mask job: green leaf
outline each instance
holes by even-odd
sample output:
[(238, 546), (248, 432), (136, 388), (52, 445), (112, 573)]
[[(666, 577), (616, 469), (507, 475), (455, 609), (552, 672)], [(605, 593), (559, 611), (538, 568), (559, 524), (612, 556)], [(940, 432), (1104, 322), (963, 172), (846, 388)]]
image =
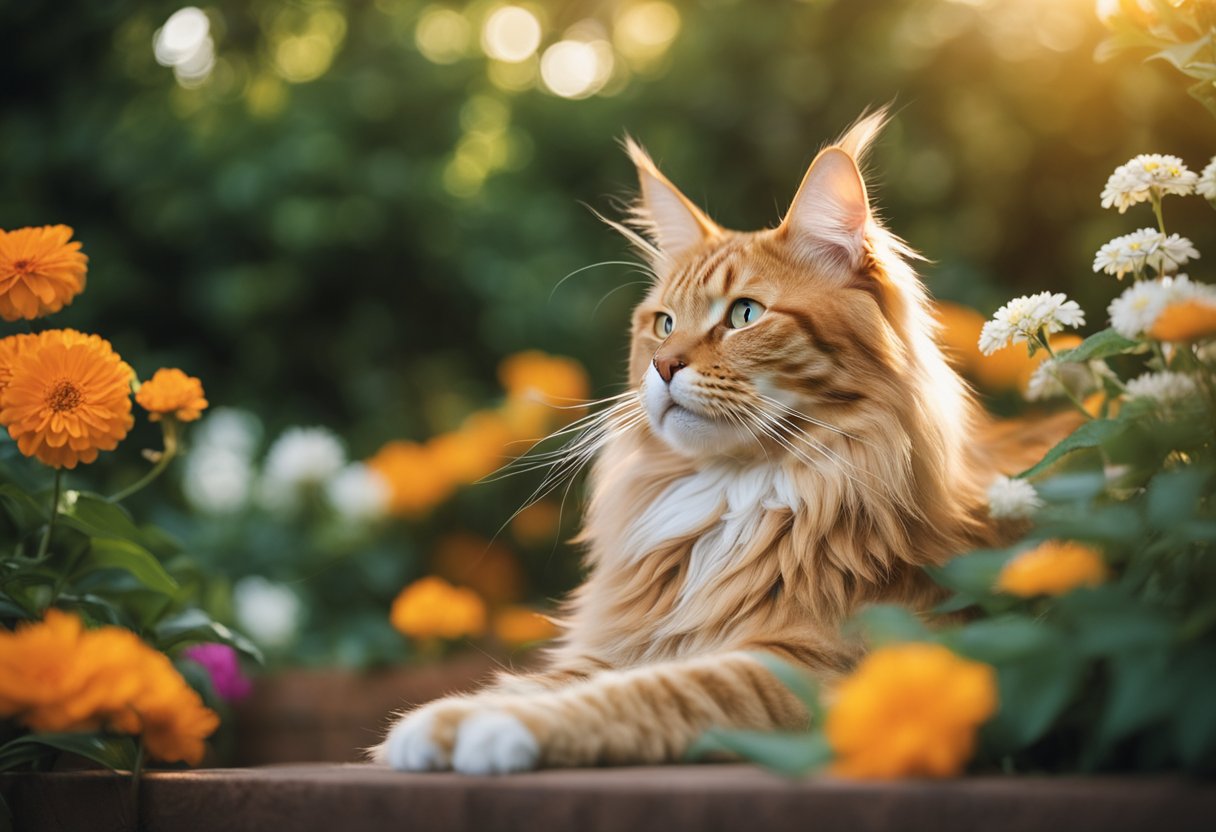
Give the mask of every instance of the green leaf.
[(1083, 362), (1096, 359), (1100, 359), (1129, 352), (1139, 351), (1144, 346), (1141, 342), (1125, 338), (1113, 329), (1108, 328), (1089, 336), (1079, 345), (1073, 349), (1059, 352), (1057, 359), (1062, 362)]
[[(264, 664), (264, 658), (260, 650), (248, 639), (209, 617), (205, 612), (191, 608), (161, 623), (154, 628), (155, 645), (164, 652), (191, 644), (204, 643), (220, 643), (227, 644), (260, 664)], [(764, 659), (772, 659), (773, 664), (780, 664), (792, 672), (792, 668), (777, 661), (766, 654), (756, 654), (758, 659), (768, 664)], [(776, 669), (769, 668), (784, 681)]]
[(27, 533), (47, 522), (47, 507), (38, 504), (28, 493), (12, 484), (2, 484), (0, 488), (0, 503), (12, 519), (19, 532)]
[(176, 597), (179, 586), (152, 554), (142, 547), (128, 540), (105, 538), (92, 538), (88, 551), (73, 574), (73, 579), (101, 569), (117, 569), (127, 571), (149, 589), (171, 597)]
[(998, 665), (999, 713), (983, 730), (987, 741), (1005, 753), (1010, 753), (1030, 745), (1045, 734), (1069, 703), (1081, 677), (1082, 661), (1064, 644), (1056, 644), (1037, 654), (1020, 661)]
[(944, 634), (941, 638), (942, 643), (961, 655), (980, 661), (995, 664), (1033, 657), (1040, 652), (1051, 649), (1063, 635), (1056, 630), (1046, 625), (1025, 617), (1011, 616), (976, 621)]
[(904, 607), (891, 604), (870, 605), (854, 615), (846, 626), (849, 632), (859, 632), (870, 646), (880, 646), (893, 643), (931, 640), (931, 634), (921, 619)]
[(137, 746), (133, 737), (87, 733), (34, 733), (17, 738), (0, 747), (0, 770), (6, 770), (25, 765), (44, 755), (47, 749), (74, 754), (91, 760), (107, 768), (117, 771), (131, 771), (136, 762)]
[(1081, 449), (1098, 447), (1128, 430), (1130, 424), (1110, 419), (1095, 419), (1082, 424), (1070, 435), (1049, 450), (1040, 462), (1018, 475), (1021, 478), (1031, 478), (1047, 469), (1067, 454)]
[(975, 597), (981, 597), (992, 594), (998, 575), (1012, 555), (1008, 550), (980, 550), (953, 559), (938, 567), (926, 567), (926, 571), (940, 584), (955, 591)]
[(1110, 686), (1098, 730), (1098, 744), (1107, 749), (1134, 732), (1163, 718), (1175, 707), (1178, 696), (1177, 679), (1168, 666), (1166, 653), (1158, 652), (1138, 652), (1113, 658), (1110, 663)]
[(687, 754), (688, 759), (697, 759), (712, 753), (731, 753), (760, 764), (768, 768), (788, 776), (802, 775), (831, 761), (833, 753), (825, 737), (821, 734), (768, 733), (764, 732), (711, 729), (696, 741)]
[(91, 537), (116, 538), (132, 541), (142, 542), (142, 534), (124, 508), (97, 495), (75, 491), (70, 491), (65, 493), (61, 503), (61, 521), (66, 525), (76, 529)]
[(1150, 483), (1148, 491), (1148, 520), (1155, 528), (1168, 531), (1195, 517), (1195, 509), (1205, 492), (1205, 487), (1211, 478), (1211, 471), (1203, 468), (1184, 468), (1178, 470), (1160, 473)]

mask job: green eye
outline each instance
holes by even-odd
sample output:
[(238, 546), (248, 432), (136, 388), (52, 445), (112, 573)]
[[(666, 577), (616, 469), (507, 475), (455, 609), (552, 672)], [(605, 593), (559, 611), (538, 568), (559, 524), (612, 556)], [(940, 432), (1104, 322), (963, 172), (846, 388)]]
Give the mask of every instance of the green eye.
[(656, 316), (654, 329), (657, 336), (661, 339), (665, 339), (670, 335), (674, 328), (674, 320), (671, 315), (664, 313), (658, 313)]
[(741, 299), (734, 302), (729, 313), (728, 320), (730, 328), (741, 328), (754, 322), (765, 312), (765, 307), (752, 299)]

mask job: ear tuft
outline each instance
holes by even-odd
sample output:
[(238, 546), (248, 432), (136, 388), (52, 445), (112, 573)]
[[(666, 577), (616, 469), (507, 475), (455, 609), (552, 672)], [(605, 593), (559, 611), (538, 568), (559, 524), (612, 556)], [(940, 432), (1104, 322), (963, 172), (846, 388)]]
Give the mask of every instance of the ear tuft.
[(889, 104), (871, 112), (864, 112), (833, 145), (846, 152), (859, 166), (863, 164), (874, 140), (890, 120)]
[(641, 194), (633, 212), (632, 223), (650, 237), (664, 258), (675, 259), (705, 240), (720, 235), (722, 230), (674, 186), (657, 167), (646, 152), (628, 135), (624, 141), (625, 150), (637, 168)]

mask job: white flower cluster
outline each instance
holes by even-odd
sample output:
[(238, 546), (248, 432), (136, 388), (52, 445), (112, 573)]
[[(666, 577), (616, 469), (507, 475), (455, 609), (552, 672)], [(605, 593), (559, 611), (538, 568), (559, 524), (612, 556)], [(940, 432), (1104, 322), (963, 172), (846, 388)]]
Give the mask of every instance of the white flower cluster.
[(273, 582), (264, 577), (255, 575), (242, 578), (233, 586), (233, 606), (237, 622), (241, 630), (263, 647), (275, 648), (285, 646), (293, 640), (303, 617), (303, 605), (298, 595), (289, 586)]
[(1128, 382), (1126, 388), (1129, 398), (1145, 398), (1153, 400), (1161, 404), (1168, 405), (1185, 399), (1196, 394), (1198, 390), (1195, 379), (1189, 375), (1168, 371), (1146, 373)]
[(1024, 342), (1045, 330), (1049, 334), (1058, 332), (1067, 327), (1075, 327), (1084, 324), (1084, 312), (1075, 301), (1069, 300), (1064, 293), (1041, 292), (1036, 294), (1014, 298), (997, 310), (992, 320), (984, 324), (979, 341), (979, 350), (987, 356), (1012, 343)]
[(1188, 168), (1178, 156), (1159, 154), (1141, 154), (1116, 168), (1109, 178), (1101, 194), (1101, 204), (1103, 208), (1116, 207), (1121, 214), (1133, 205), (1169, 194), (1186, 195), (1193, 193), (1200, 177)]
[(1199, 257), (1199, 253), (1190, 240), (1177, 234), (1166, 235), (1155, 229), (1145, 228), (1116, 238), (1102, 246), (1096, 254), (1093, 265), (1094, 272), (1102, 271), (1121, 280), (1126, 273), (1141, 274), (1146, 267), (1154, 269), (1158, 274), (1175, 273), (1181, 265)]
[(1165, 308), (1175, 302), (1197, 299), (1216, 303), (1216, 287), (1193, 282), (1184, 273), (1173, 277), (1164, 277), (1159, 280), (1145, 280), (1134, 284), (1112, 301), (1108, 308), (1112, 327), (1120, 334), (1128, 338), (1136, 338), (1151, 328)]
[(258, 489), (260, 502), (267, 509), (280, 513), (297, 512), (308, 491), (320, 491), (339, 515), (348, 520), (359, 522), (381, 516), (387, 507), (389, 491), (384, 479), (361, 463), (347, 464), (345, 449), (337, 436), (324, 427), (294, 427), (285, 430), (269, 449)]
[(1094, 361), (1079, 363), (1064, 361), (1048, 358), (1040, 363), (1035, 369), (1028, 380), (1024, 397), (1031, 402), (1063, 396), (1069, 393), (1078, 398), (1093, 392), (1101, 386), (1101, 378), (1114, 375), (1104, 361)]
[(191, 445), (184, 464), (182, 484), (184, 496), (194, 509), (210, 515), (232, 514), (245, 508), (250, 498), (254, 476), (253, 457), (261, 440), (262, 426), (256, 415), (245, 411), (222, 407), (214, 410), (200, 422), (191, 434)]
[(998, 475), (987, 490), (990, 515), (995, 518), (1019, 519), (1031, 517), (1043, 504), (1034, 487), (1027, 481)]
[(1216, 156), (1212, 159), (1200, 174), (1198, 182), (1196, 186), (1196, 190), (1201, 196), (1210, 201), (1216, 201)]

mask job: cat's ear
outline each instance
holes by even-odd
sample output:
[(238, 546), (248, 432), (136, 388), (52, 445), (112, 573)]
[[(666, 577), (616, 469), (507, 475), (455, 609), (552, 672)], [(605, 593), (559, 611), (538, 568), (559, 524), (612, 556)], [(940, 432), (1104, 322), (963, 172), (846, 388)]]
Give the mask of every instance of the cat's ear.
[(859, 267), (864, 255), (864, 236), (870, 213), (866, 188), (857, 164), (847, 151), (838, 146), (832, 146), (820, 152), (809, 168), (787, 214), (778, 229), (778, 234), (786, 239), (800, 259), (821, 261), (827, 259), (849, 268)]
[(676, 259), (695, 246), (722, 233), (722, 229), (674, 186), (657, 167), (646, 152), (628, 136), (625, 140), (625, 149), (637, 168), (640, 186), (640, 197), (634, 209), (633, 224), (642, 230), (654, 245), (662, 258)]
[(888, 111), (885, 107), (863, 116), (833, 145), (820, 152), (811, 165), (779, 229), (779, 233), (786, 236), (800, 257), (835, 260), (848, 268), (857, 268), (864, 255), (864, 237), (871, 215), (865, 183), (859, 167), (871, 144), (888, 120)]

